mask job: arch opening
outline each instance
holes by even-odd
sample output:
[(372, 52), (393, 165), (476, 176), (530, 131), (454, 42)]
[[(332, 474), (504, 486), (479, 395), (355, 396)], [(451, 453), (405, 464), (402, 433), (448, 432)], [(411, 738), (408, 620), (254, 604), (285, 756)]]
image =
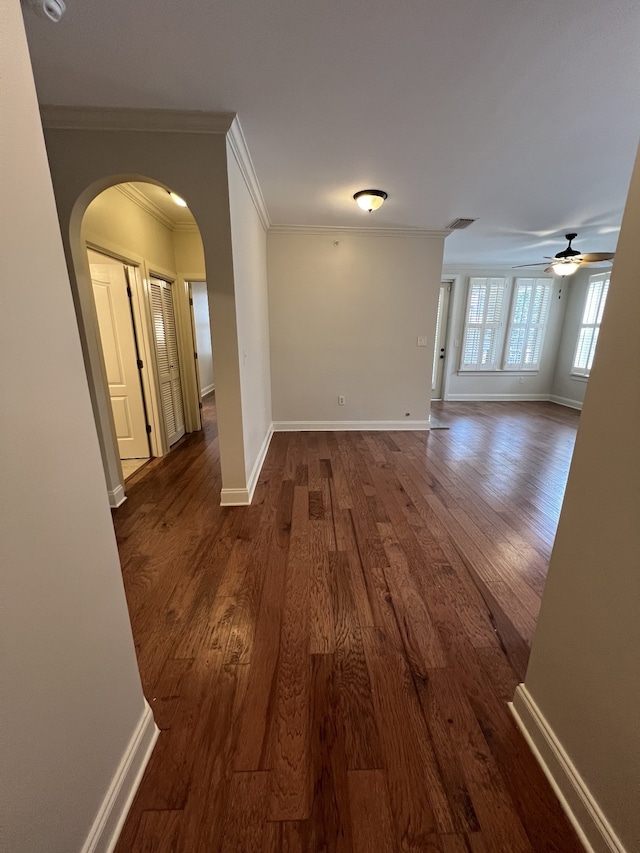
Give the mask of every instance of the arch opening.
[[(201, 232), (189, 207), (176, 205), (169, 193), (181, 191), (143, 175), (124, 174), (97, 180), (78, 196), (70, 216), (69, 245), (73, 267), (72, 287), (110, 504), (117, 507), (126, 499), (125, 474), (151, 458), (163, 456), (187, 433), (202, 429), (202, 387), (198, 368), (199, 350), (195, 327), (205, 324), (201, 313), (196, 322), (192, 289), (195, 282), (206, 283), (207, 277)], [(208, 324), (208, 356), (212, 360), (212, 327)]]

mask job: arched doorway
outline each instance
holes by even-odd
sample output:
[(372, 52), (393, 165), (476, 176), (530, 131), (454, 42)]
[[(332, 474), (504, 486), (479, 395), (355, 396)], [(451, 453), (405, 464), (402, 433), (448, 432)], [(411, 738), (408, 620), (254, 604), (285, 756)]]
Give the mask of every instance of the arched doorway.
[[(242, 134), (232, 114), (221, 114), (126, 110), (84, 110), (68, 108), (42, 108), (48, 156), (71, 285), (78, 316), (91, 316), (93, 298), (81, 227), (86, 208), (99, 193), (115, 184), (144, 181), (175, 190), (189, 205), (200, 229), (206, 262), (208, 299), (212, 324), (218, 440), (221, 476), (220, 499), (224, 506), (249, 504), (272, 431), (269, 368), (265, 222), (254, 186), (252, 166), (242, 144)], [(96, 339), (79, 329), (88, 374), (101, 364)], [(108, 478), (119, 483), (119, 465), (103, 436), (98, 435)], [(104, 394), (91, 390), (96, 422), (108, 417), (109, 402)]]
[(85, 358), (111, 506), (118, 506), (125, 498), (123, 467), (130, 468), (129, 461), (165, 455), (184, 433), (199, 429), (201, 400), (196, 363), (197, 355), (190, 291), (192, 280), (206, 281), (204, 254), (198, 226), (187, 206), (176, 206), (167, 187), (147, 179), (122, 182), (115, 180), (85, 201), (79, 229), (80, 251), (73, 256), (77, 283), (76, 304), (81, 334), (85, 343)]

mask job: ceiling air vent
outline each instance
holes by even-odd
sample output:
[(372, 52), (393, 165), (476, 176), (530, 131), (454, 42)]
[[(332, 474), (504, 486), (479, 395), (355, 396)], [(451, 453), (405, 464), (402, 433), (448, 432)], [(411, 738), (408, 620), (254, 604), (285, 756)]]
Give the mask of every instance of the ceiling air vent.
[(469, 218), (457, 218), (450, 223), (446, 226), (446, 230), (461, 230), (466, 228), (477, 220)]

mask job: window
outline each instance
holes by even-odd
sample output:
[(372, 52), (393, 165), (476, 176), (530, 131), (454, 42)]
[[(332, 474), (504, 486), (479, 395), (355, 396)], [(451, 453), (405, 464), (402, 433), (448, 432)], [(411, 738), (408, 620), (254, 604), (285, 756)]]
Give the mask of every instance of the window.
[(500, 352), (500, 340), (503, 321), (503, 307), (505, 299), (506, 278), (480, 278), (472, 277), (470, 280), (460, 370), (496, 370)]
[[(553, 281), (548, 278), (516, 278), (512, 281), (505, 278), (483, 278), (471, 277), (469, 283), (469, 288), (464, 330), (460, 371), (533, 371), (539, 369), (546, 328), (550, 310)], [(510, 292), (511, 306), (507, 317)]]
[(552, 282), (548, 279), (517, 278), (515, 282), (504, 363), (504, 370), (539, 370), (540, 360), (551, 300)]
[(572, 374), (588, 377), (591, 370), (610, 281), (610, 273), (590, 276), (586, 301), (579, 333), (577, 345), (572, 368)]

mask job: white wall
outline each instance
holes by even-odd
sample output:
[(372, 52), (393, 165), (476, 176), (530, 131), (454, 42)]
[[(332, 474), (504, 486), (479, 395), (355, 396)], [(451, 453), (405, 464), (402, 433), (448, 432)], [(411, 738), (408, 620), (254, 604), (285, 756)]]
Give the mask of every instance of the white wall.
[[(372, 236), (349, 233), (291, 233), (275, 231), (268, 234), (269, 306), (270, 311), (273, 411), (275, 425), (316, 424), (347, 422), (424, 425), (429, 416), (435, 324), (444, 239), (413, 236)], [(417, 336), (427, 336), (427, 347), (416, 347)], [(338, 406), (338, 395), (345, 396), (345, 406)]]
[[(599, 843), (594, 849), (640, 851), (640, 559), (640, 443), (637, 436), (640, 419), (640, 385), (638, 381), (640, 338), (637, 332), (640, 300), (640, 159), (636, 164), (624, 217), (597, 349), (586, 394), (574, 454), (524, 688), (519, 688), (515, 703), (536, 743), (543, 749), (549, 732), (569, 759), (594, 808), (609, 821), (622, 846), (604, 845), (588, 814), (577, 805), (577, 812)], [(571, 799), (573, 789), (551, 755), (550, 762), (558, 782)]]
[(2, 509), (0, 513), (3, 577), (2, 654), (2, 849), (19, 853), (69, 853), (80, 850), (132, 736), (147, 710), (140, 684), (94, 422), (48, 168), (18, 0), (0, 4), (0, 111), (3, 117), (2, 146), (2, 300), (0, 344), (2, 352)]
[[(454, 280), (449, 312), (449, 331), (444, 381), (445, 399), (454, 400), (497, 400), (520, 399), (527, 400), (548, 399), (551, 394), (556, 361), (566, 303), (566, 290), (558, 278), (553, 278), (553, 289), (549, 318), (542, 355), (540, 370), (536, 372), (497, 371), (483, 374), (459, 371), (469, 281), (470, 277), (498, 276), (506, 278), (510, 288), (517, 274), (512, 268), (474, 269), (444, 266), (442, 278)], [(523, 278), (534, 274), (528, 271), (524, 271), (518, 275)], [(507, 313), (510, 307), (511, 288), (508, 292)], [(557, 298), (562, 287), (562, 298)], [(537, 276), (546, 277), (537, 272)]]
[(272, 418), (266, 247), (266, 234), (242, 174), (229, 143), (227, 144), (228, 178), (234, 276), (243, 419), (246, 472), (250, 488), (256, 473), (256, 466), (271, 428)]
[(201, 395), (206, 395), (215, 389), (215, 381), (210, 328), (209, 311), (206, 282), (192, 282), (192, 289), (193, 309), (198, 357), (198, 367)]
[(566, 297), (566, 308), (551, 391), (552, 398), (580, 409), (583, 403), (587, 385), (587, 378), (571, 375), (580, 326), (585, 305), (590, 276), (604, 270), (592, 266), (577, 272), (564, 282), (563, 293)]

